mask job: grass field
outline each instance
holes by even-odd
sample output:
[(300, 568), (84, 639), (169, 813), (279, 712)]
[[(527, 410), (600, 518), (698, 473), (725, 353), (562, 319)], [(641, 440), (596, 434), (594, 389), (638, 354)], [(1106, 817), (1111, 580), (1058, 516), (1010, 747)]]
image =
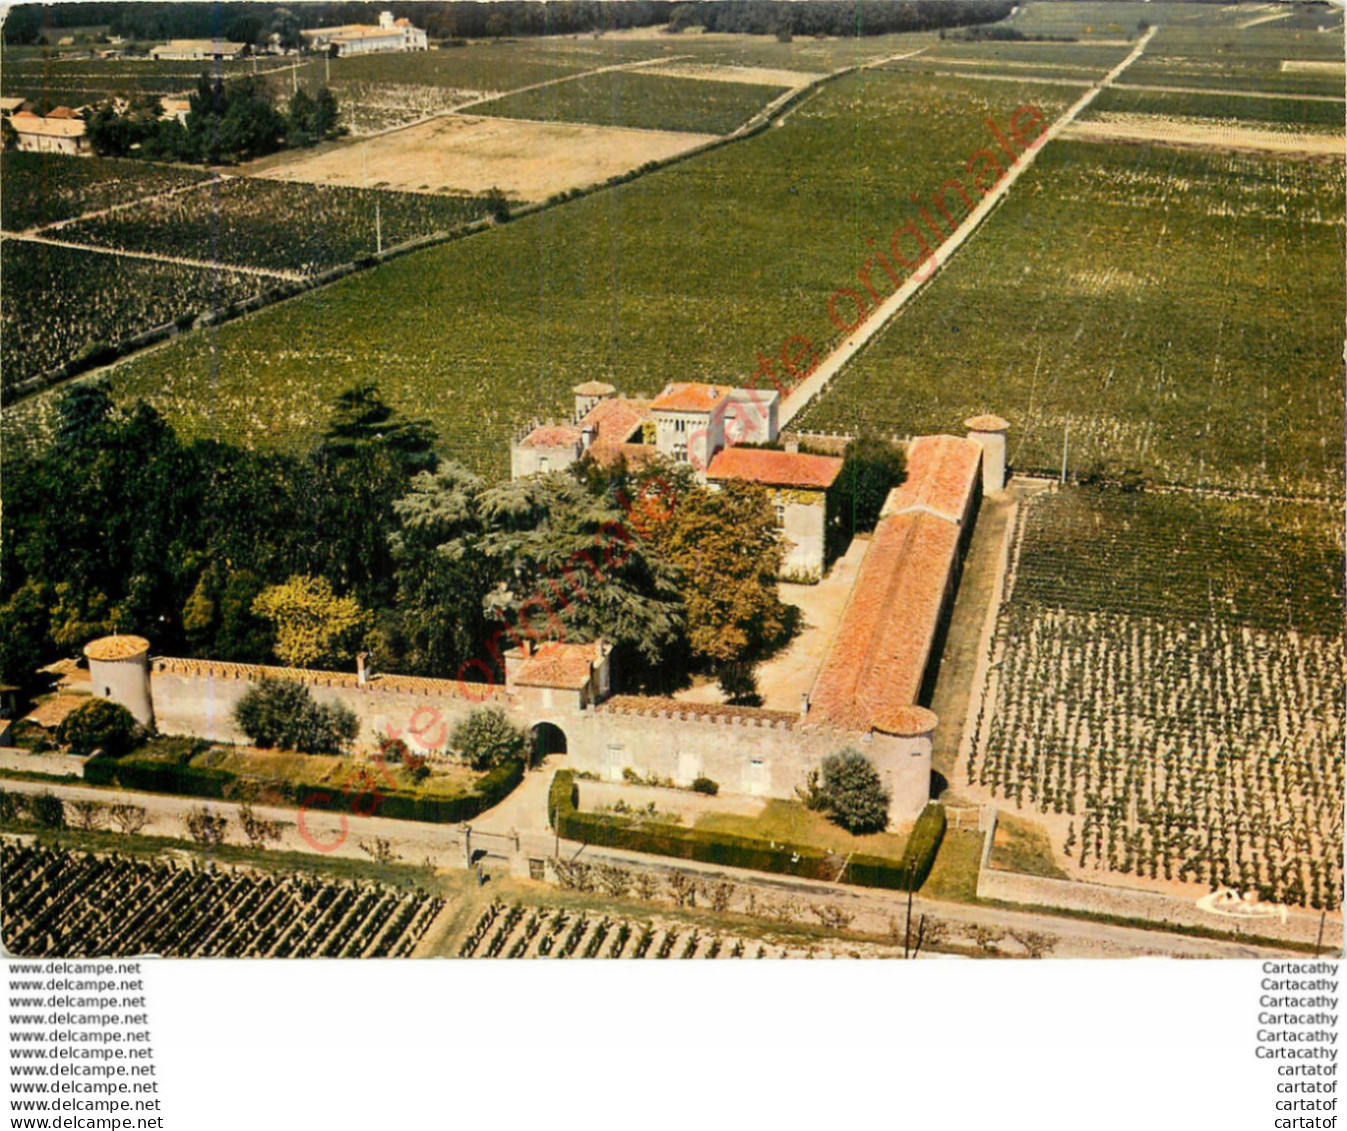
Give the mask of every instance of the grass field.
[(1020, 468), (1059, 472), (1066, 443), (1071, 474), (1107, 459), (1133, 464), (1170, 483), (1331, 496), (1342, 491), (1343, 390), (1341, 313), (1344, 303), (1342, 165), (1335, 163), (1058, 141), (1045, 150), (1000, 211), (951, 264), (802, 415), (801, 425), (828, 430), (872, 428), (914, 433), (949, 429), (974, 412), (995, 411), (1011, 420), (1010, 458)]
[(907, 835), (889, 831), (859, 836), (851, 834), (819, 813), (810, 811), (798, 801), (769, 800), (761, 814), (753, 817), (729, 813), (708, 812), (697, 819), (695, 827), (706, 831), (817, 848), (837, 853), (857, 853), (900, 861), (907, 841)]
[(472, 107), (473, 114), (547, 121), (580, 122), (596, 125), (725, 134), (744, 123), (786, 88), (689, 79), (618, 71), (593, 75), (513, 95)]
[(967, 782), (1053, 823), (1056, 846), (1090, 870), (1260, 890), (1268, 899), (1330, 909), (1341, 904), (1343, 744), (1347, 723), (1341, 696), (1343, 568), (1338, 513), (1332, 508), (1077, 489), (1038, 497), (1027, 504), (1010, 588), (998, 622), (997, 661), (967, 772)]
[[(969, 153), (988, 139), (985, 116), (1003, 122), (1022, 103), (1035, 102), (1050, 116), (1066, 103), (1060, 89), (867, 73), (838, 80), (803, 102), (778, 129), (470, 239), (404, 258), (347, 281), (129, 361), (113, 371), (116, 395), (147, 397), (193, 435), (218, 435), (262, 446), (308, 446), (334, 395), (356, 381), (377, 381), (392, 404), (435, 423), (444, 453), (492, 475), (506, 473), (510, 434), (533, 416), (567, 412), (573, 384), (600, 378), (631, 392), (655, 392), (671, 379), (749, 380), (757, 349), (777, 353), (789, 334), (804, 334), (821, 346), (839, 334), (827, 317), (827, 296), (850, 281), (870, 253), (865, 239), (884, 235), (909, 216), (908, 193), (930, 193), (949, 176), (962, 175)], [(6, 413), (6, 436), (38, 433), (44, 397)], [(372, 317), (372, 313), (397, 309), (397, 319)]]

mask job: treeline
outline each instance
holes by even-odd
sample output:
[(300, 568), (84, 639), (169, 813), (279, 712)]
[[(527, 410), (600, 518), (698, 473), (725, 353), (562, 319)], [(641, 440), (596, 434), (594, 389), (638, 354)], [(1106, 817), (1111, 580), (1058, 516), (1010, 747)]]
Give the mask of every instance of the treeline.
[(352, 23), (374, 24), (383, 9), (408, 18), (434, 38), (477, 37), (505, 34), (522, 36), (581, 33), (665, 24), (674, 8), (673, 0), (536, 0), (475, 1), (417, 4), (334, 3), (278, 5), (243, 2), (226, 4), (156, 3), (18, 5), (7, 15), (4, 32), (7, 44), (37, 44), (60, 28), (107, 26), (110, 34), (141, 41), (180, 38), (221, 38), (257, 45), (266, 43), (273, 31), (281, 35), (283, 46), (298, 46), (298, 29)]
[(1013, 8), (1012, 0), (695, 0), (691, 3), (655, 0), (461, 0), (457, 2), (417, 4), (336, 3), (278, 5), (247, 2), (225, 4), (161, 3), (18, 5), (9, 12), (4, 28), (5, 42), (15, 45), (54, 41), (48, 33), (63, 28), (106, 26), (111, 34), (138, 41), (184, 38), (223, 38), (256, 46), (264, 44), (276, 33), (284, 47), (299, 47), (298, 29), (349, 23), (374, 23), (385, 8), (427, 30), (433, 39), (580, 34), (672, 23), (674, 31), (698, 24), (712, 31), (738, 33), (858, 36), (963, 26), (1003, 20)]
[(162, 118), (162, 101), (151, 95), (136, 97), (121, 114), (108, 102), (97, 107), (86, 124), (90, 146), (98, 156), (216, 164), (250, 160), (286, 148), (304, 148), (341, 135), (345, 129), (340, 126), (338, 101), (328, 88), (322, 86), (314, 97), (301, 89), (293, 94), (284, 113), (275, 106), (266, 83), (250, 75), (226, 81), (203, 74), (190, 98), (185, 123), (174, 117)]
[(995, 22), (1007, 18), (1015, 5), (1009, 0), (799, 0), (696, 0), (678, 5), (670, 21), (670, 31), (701, 25), (708, 31), (727, 33), (853, 37), (928, 30)]
[(6, 535), (0, 545), (0, 680), (32, 686), (36, 669), (111, 631), (145, 635), (158, 653), (349, 670), (356, 652), (367, 648), (382, 671), (499, 682), (504, 652), (524, 639), (608, 640), (614, 647), (614, 672), (620, 689), (670, 690), (697, 669), (742, 687), (755, 661), (785, 638), (791, 620), (775, 588), (782, 546), (764, 490), (741, 483), (715, 493), (695, 485), (686, 469), (602, 470), (586, 462), (574, 471), (491, 485), (434, 454), (435, 435), (426, 423), (401, 418), (369, 385), (339, 396), (323, 434), (303, 456), (248, 450), (213, 439), (186, 441), (145, 402), (119, 407), (99, 382), (72, 385), (56, 399), (53, 441), (39, 454), (5, 450), (0, 478)]

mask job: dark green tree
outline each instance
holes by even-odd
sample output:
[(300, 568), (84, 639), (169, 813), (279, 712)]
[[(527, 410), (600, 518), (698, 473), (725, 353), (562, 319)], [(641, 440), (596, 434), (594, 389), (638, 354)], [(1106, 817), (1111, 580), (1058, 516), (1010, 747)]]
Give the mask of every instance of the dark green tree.
[(844, 462), (835, 486), (837, 515), (844, 540), (841, 550), (854, 534), (873, 530), (890, 491), (902, 482), (906, 469), (904, 453), (892, 443), (873, 436), (861, 436), (849, 443), (844, 452)]
[(525, 732), (513, 724), (499, 708), (475, 708), (468, 716), (457, 723), (452, 732), (451, 743), (468, 761), (475, 770), (486, 770), (523, 757), (526, 741)]
[(89, 755), (100, 749), (109, 757), (119, 757), (130, 751), (140, 736), (140, 728), (134, 717), (121, 705), (103, 698), (92, 698), (68, 715), (57, 728), (56, 735), (57, 742), (70, 748), (76, 755)]
[(259, 747), (284, 749), (313, 754), (340, 754), (359, 732), (358, 719), (349, 709), (337, 704), (318, 704), (306, 684), (283, 680), (263, 680), (249, 689), (234, 707), (233, 716), (240, 729)]
[(821, 786), (832, 819), (852, 833), (861, 834), (882, 831), (887, 827), (890, 795), (883, 785), (878, 772), (868, 758), (853, 748), (849, 747), (825, 758), (821, 766)]

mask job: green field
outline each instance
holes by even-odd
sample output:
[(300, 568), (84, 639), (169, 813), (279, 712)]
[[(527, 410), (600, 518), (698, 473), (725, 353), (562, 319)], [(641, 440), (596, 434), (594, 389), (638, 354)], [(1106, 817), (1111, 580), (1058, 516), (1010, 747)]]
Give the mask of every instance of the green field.
[(152, 165), (136, 161), (9, 151), (0, 156), (0, 224), (5, 230), (16, 231), (61, 220), (208, 180), (210, 174), (203, 170)]
[[(182, 95), (195, 88), (198, 76), (204, 73), (215, 73), (213, 64), (205, 62), (135, 60), (14, 60), (12, 49), (6, 48), (3, 54), (3, 68), (0, 72), (0, 93), (75, 107), (98, 102), (117, 96), (129, 98), (137, 94)], [(292, 68), (276, 59), (258, 59), (255, 71), (252, 60), (220, 63), (223, 75), (232, 76), (257, 73), (278, 86), (290, 83)], [(321, 64), (306, 60), (300, 67), (301, 79)]]
[[(988, 140), (985, 116), (1004, 124), (1015, 107), (1033, 101), (1051, 116), (1066, 102), (1060, 89), (862, 73), (832, 82), (789, 114), (780, 128), (468, 239), (421, 253), (118, 365), (112, 378), (117, 396), (148, 398), (191, 435), (219, 435), (255, 445), (307, 447), (337, 392), (356, 382), (377, 381), (392, 404), (435, 423), (444, 453), (490, 475), (506, 473), (510, 435), (534, 416), (569, 413), (570, 387), (586, 379), (604, 379), (630, 392), (655, 392), (671, 379), (749, 380), (758, 349), (777, 355), (789, 334), (805, 334), (820, 347), (840, 335), (827, 317), (827, 296), (854, 280), (869, 252), (867, 237), (882, 237), (911, 216), (910, 193), (931, 193), (948, 177), (962, 174), (970, 152)], [(39, 434), (46, 397), (6, 412), (5, 438)]]
[[(167, 323), (182, 315), (201, 313), (256, 294), (269, 284), (266, 279), (169, 263), (125, 259), (103, 254), (5, 239), (0, 245), (0, 277), (3, 281), (3, 301), (0, 305), (0, 370), (5, 388), (74, 358), (97, 344), (112, 344)], [(34, 438), (26, 425), (6, 436), (7, 441), (28, 441)], [(5, 416), (9, 419), (17, 406), (6, 407)]]
[(904, 433), (950, 429), (975, 412), (994, 411), (1011, 420), (1010, 459), (1018, 468), (1059, 472), (1065, 443), (1072, 475), (1103, 459), (1135, 465), (1165, 482), (1313, 495), (1339, 495), (1342, 488), (1344, 242), (1342, 165), (1338, 163), (1058, 141), (1043, 152), (998, 213), (948, 267), (806, 411), (799, 423), (828, 431), (870, 427)]
[(1096, 45), (1085, 43), (1007, 42), (963, 42), (948, 40), (940, 43), (922, 58), (950, 62), (976, 62), (990, 65), (1001, 63), (1028, 64), (1037, 67), (1075, 70), (1094, 75), (1102, 75), (1125, 59), (1132, 49), (1132, 45)]
[(787, 88), (690, 79), (630, 72), (607, 72), (512, 95), (472, 107), (474, 114), (545, 121), (580, 122), (594, 125), (725, 134), (740, 126)]
[(1163, 26), (1142, 57), (1126, 72), (1127, 84), (1217, 88), (1342, 96), (1344, 80), (1342, 75), (1286, 72), (1280, 68), (1284, 60), (1328, 61), (1343, 62), (1344, 54), (1342, 34), (1285, 29), (1275, 23), (1244, 29), (1227, 27), (1217, 30)]
[(1138, 90), (1115, 86), (1104, 90), (1081, 117), (1088, 120), (1106, 112), (1117, 112), (1239, 120), (1244, 122), (1283, 126), (1316, 131), (1341, 131), (1344, 126), (1344, 103), (1340, 101), (1311, 100), (1288, 98), (1253, 97), (1215, 92), (1208, 93)]
[(383, 248), (458, 227), (485, 214), (484, 200), (469, 196), (451, 197), (237, 178), (230, 178), (210, 187), (165, 199), (151, 200), (100, 217), (84, 220), (62, 229), (61, 238), (97, 246), (188, 258), (208, 258), (224, 264), (288, 270), (310, 274), (372, 254), (377, 250), (376, 215)]

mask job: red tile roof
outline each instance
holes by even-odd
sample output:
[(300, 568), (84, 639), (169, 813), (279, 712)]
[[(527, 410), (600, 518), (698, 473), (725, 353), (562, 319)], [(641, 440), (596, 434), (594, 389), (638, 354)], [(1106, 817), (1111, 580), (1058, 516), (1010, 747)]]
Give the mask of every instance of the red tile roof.
[(96, 639), (87, 644), (83, 650), (86, 657), (96, 661), (117, 661), (127, 659), (148, 653), (150, 646), (149, 641), (142, 637), (134, 635), (113, 635)]
[(707, 478), (713, 480), (737, 479), (774, 486), (802, 488), (827, 489), (836, 479), (843, 465), (843, 460), (831, 457), (737, 446), (724, 449), (713, 458), (707, 470)]
[(625, 398), (605, 398), (594, 405), (579, 423), (579, 427), (593, 426), (598, 430), (595, 439), (615, 443), (625, 443), (638, 434), (644, 421), (649, 417), (649, 402), (641, 399)]
[(572, 390), (573, 394), (584, 396), (598, 396), (605, 397), (610, 396), (616, 392), (615, 387), (605, 382), (592, 380), (576, 385)]
[(631, 468), (642, 466), (657, 459), (660, 454), (656, 446), (639, 443), (617, 443), (599, 440), (593, 443), (588, 451), (589, 456), (600, 466), (606, 467), (614, 463), (620, 458), (625, 459), (627, 466)]
[(527, 446), (537, 448), (546, 447), (551, 448), (572, 446), (578, 444), (580, 437), (580, 430), (576, 427), (568, 425), (543, 425), (532, 430), (521, 442)]
[(69, 714), (90, 701), (90, 695), (59, 694), (41, 703), (27, 715), (25, 719), (49, 730), (56, 730)]
[(716, 386), (703, 383), (688, 382), (670, 384), (664, 390), (649, 406), (653, 410), (695, 412), (712, 412), (731, 392), (730, 386)]
[(981, 447), (975, 441), (946, 435), (917, 437), (907, 448), (907, 479), (891, 492), (884, 508), (883, 514), (896, 514), (906, 510), (920, 510), (929, 512), (957, 523), (963, 520), (980, 468)]
[[(509, 680), (511, 685), (578, 690), (584, 688), (589, 682), (594, 664), (602, 658), (602, 644), (573, 644), (557, 642), (546, 642), (538, 646), (530, 658), (525, 659)], [(520, 655), (517, 649), (506, 655)]]
[(988, 414), (984, 414), (967, 419), (964, 423), (967, 428), (973, 431), (986, 432), (995, 432), (1008, 430), (1010, 426), (1009, 422), (999, 416)]
[(956, 524), (920, 511), (908, 511), (881, 519), (862, 563), (836, 635), (818, 675), (811, 696), (810, 717), (853, 730), (911, 726), (912, 719), (896, 723), (894, 712), (917, 703), (958, 550), (960, 529)]

